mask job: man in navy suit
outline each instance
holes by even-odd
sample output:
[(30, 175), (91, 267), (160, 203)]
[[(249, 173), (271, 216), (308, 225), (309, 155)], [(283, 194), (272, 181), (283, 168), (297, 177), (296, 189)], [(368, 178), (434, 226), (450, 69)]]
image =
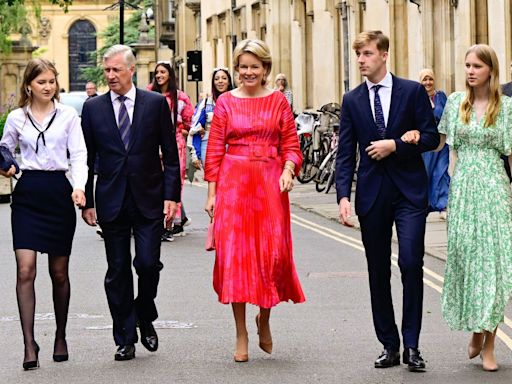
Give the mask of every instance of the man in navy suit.
[[(138, 324), (141, 334), (141, 342), (150, 352), (158, 349), (158, 338), (152, 323), (158, 316), (155, 301), (160, 271), (163, 267), (160, 259), (161, 231), (163, 220), (169, 221), (174, 215), (180, 198), (181, 183), (178, 154), (174, 130), (168, 105), (164, 97), (158, 94), (136, 89), (131, 79), (135, 71), (135, 58), (130, 48), (123, 45), (114, 45), (105, 52), (103, 59), (104, 73), (111, 91), (85, 102), (82, 113), (82, 126), (88, 151), (89, 178), (86, 187), (87, 204), (82, 213), (83, 219), (91, 226), (96, 225), (96, 215), (102, 227), (108, 266), (105, 281), (106, 294), (113, 321), (114, 340), (118, 348), (115, 354), (115, 360), (129, 360), (135, 357), (135, 344), (138, 339), (136, 328)], [(130, 246), (132, 233), (135, 240), (135, 255), (133, 262), (138, 278), (138, 296), (134, 299)], [(98, 164), (95, 198), (93, 200), (94, 164), (98, 153)]]
[[(350, 226), (351, 207), (350, 202), (352, 181), (356, 163), (356, 151), (359, 146), (359, 161), (355, 207), (359, 219), (368, 267), (372, 310), (374, 325), (378, 339), (385, 349), (375, 362), (375, 368), (386, 368), (400, 364), (400, 339), (394, 316), (390, 283), (391, 273), (391, 250), (392, 228), (395, 223), (399, 244), (399, 265), (402, 277), (403, 291), (403, 303), (402, 334), (404, 347), (403, 360), (411, 371), (421, 371), (426, 368), (418, 348), (422, 317), (424, 236), (427, 211), (427, 175), (420, 153), (435, 149), (440, 142), (427, 93), (419, 83), (395, 77), (385, 69), (390, 41), (380, 30), (360, 33), (353, 44), (361, 74), (367, 77), (365, 81), (352, 91), (344, 95), (341, 114), (336, 170), (337, 197), (341, 224)], [(401, 140), (401, 135), (412, 130), (419, 130), (420, 138), (418, 144), (407, 144)]]

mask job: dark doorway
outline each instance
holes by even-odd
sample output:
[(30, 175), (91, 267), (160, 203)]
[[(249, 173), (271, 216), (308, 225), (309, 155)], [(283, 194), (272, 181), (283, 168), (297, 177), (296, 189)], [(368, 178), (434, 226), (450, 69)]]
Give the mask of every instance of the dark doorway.
[(69, 91), (84, 91), (87, 80), (80, 79), (81, 69), (97, 65), (90, 54), (96, 51), (96, 30), (92, 23), (86, 20), (80, 20), (73, 23), (69, 31), (68, 49), (69, 53)]

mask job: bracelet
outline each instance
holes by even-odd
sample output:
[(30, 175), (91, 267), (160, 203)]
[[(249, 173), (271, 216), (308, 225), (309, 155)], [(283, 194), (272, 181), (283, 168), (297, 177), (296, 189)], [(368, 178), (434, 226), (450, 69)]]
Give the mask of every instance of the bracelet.
[(285, 164), (284, 167), (284, 169), (289, 169), (293, 174), (295, 170), (295, 167), (291, 165)]
[(286, 165), (283, 169), (284, 170), (288, 170), (291, 174), (293, 180), (295, 178), (295, 174), (293, 170), (289, 167), (286, 167)]

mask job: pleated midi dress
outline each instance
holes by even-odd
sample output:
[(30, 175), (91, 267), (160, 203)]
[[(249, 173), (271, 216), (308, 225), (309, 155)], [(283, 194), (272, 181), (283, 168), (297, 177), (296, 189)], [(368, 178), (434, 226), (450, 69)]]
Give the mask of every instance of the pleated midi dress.
[(289, 160), (295, 163), (296, 170), (300, 169), (302, 158), (292, 111), (285, 97), (279, 92), (274, 92), (269, 95), (255, 98), (239, 98), (228, 92), (220, 96), (217, 102), (211, 126), (205, 165), (205, 180), (216, 183), (216, 197), (214, 213), (214, 230), (216, 245), (216, 254), (213, 277), (213, 285), (221, 303), (249, 303), (269, 309), (282, 301), (304, 302), (305, 298), (297, 274), (292, 254), (292, 242), (288, 192), (280, 193), (279, 180), (285, 161)]

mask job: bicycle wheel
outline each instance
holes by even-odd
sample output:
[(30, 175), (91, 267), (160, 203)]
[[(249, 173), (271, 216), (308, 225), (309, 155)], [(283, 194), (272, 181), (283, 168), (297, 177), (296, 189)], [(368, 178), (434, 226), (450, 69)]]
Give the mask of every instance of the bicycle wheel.
[(331, 156), (324, 166), (321, 170), (319, 170), (318, 176), (315, 180), (315, 187), (317, 192), (321, 192), (325, 190), (331, 171), (332, 165), (335, 160), (334, 156)]
[(326, 189), (325, 194), (329, 193), (330, 190), (333, 185), (335, 185), (335, 167), (332, 167), (326, 184)]
[(304, 148), (303, 153), (303, 160), (302, 164), (301, 169), (297, 177), (297, 179), (299, 182), (304, 184), (310, 182), (315, 176), (318, 170), (318, 168), (314, 161), (312, 142), (308, 142)]

